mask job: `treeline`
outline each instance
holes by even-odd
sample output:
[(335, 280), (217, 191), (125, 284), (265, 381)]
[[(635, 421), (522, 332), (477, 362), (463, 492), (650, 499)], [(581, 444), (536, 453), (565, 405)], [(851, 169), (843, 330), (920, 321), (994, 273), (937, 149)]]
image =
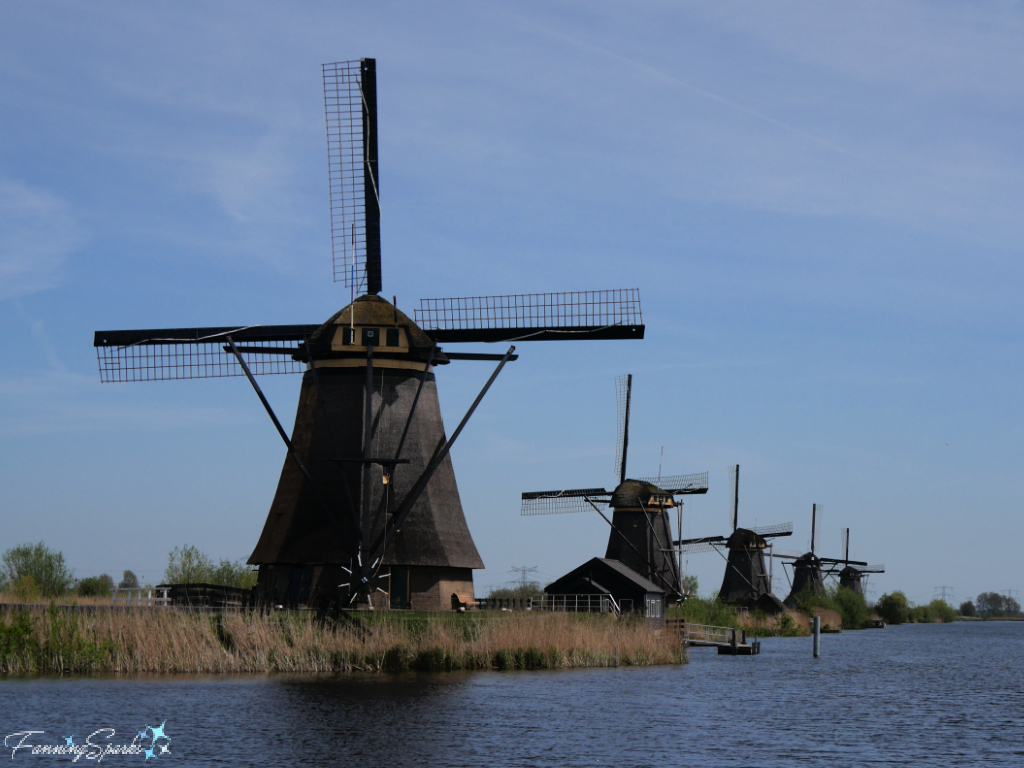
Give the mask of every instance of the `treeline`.
[(995, 592), (983, 592), (977, 596), (976, 601), (966, 601), (960, 605), (960, 614), (966, 617), (995, 618), (1013, 618), (1022, 616), (1021, 607), (1017, 600), (1009, 596), (1005, 596)]
[(896, 591), (887, 594), (883, 594), (874, 607), (876, 613), (889, 624), (895, 625), (907, 623), (946, 623), (955, 621), (957, 617), (957, 611), (942, 599), (935, 599), (924, 605), (916, 605), (909, 600), (903, 592)]
[[(142, 588), (136, 575), (130, 570), (123, 571), (119, 582), (107, 573), (77, 579), (60, 551), (51, 549), (42, 542), (34, 544), (28, 543), (5, 550), (0, 563), (0, 591), (12, 597), (18, 602), (28, 603), (72, 596), (85, 597), (110, 597), (115, 588)], [(163, 583), (207, 583), (247, 589), (256, 584), (256, 572), (241, 560), (233, 561), (222, 559), (217, 563), (194, 546), (184, 546), (170, 551)]]

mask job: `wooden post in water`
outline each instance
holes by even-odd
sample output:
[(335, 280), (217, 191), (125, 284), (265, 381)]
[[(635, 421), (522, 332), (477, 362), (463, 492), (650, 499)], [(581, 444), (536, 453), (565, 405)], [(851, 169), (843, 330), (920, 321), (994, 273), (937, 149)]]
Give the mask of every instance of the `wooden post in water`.
[(820, 616), (813, 616), (813, 654), (814, 658), (820, 657)]

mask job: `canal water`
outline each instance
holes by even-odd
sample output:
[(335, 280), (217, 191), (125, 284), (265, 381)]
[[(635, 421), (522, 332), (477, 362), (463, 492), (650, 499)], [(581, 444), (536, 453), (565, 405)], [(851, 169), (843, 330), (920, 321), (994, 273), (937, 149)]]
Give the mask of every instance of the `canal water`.
[[(946, 625), (914, 625), (822, 636), (822, 658), (812, 659), (811, 639), (765, 639), (760, 657), (720, 657), (712, 649), (693, 649), (689, 666), (548, 672), (364, 675), (317, 679), (306, 677), (70, 678), (0, 679), (0, 736), (42, 730), (25, 738), (11, 765), (72, 764), (73, 755), (32, 755), (27, 745), (82, 743), (98, 728), (116, 729), (107, 742), (128, 745), (141, 729), (140, 747), (154, 749), (151, 761), (142, 754), (107, 754), (102, 764), (313, 766), (703, 766), (1024, 765), (1024, 623), (981, 622)], [(143, 727), (162, 725), (164, 738), (156, 737)], [(9, 744), (2, 760), (13, 757)]]

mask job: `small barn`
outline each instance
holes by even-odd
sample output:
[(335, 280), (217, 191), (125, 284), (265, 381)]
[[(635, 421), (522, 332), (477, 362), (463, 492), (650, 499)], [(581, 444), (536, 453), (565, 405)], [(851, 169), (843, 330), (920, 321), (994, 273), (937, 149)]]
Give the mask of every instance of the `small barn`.
[(642, 612), (647, 621), (658, 626), (663, 625), (666, 605), (666, 591), (618, 560), (596, 557), (546, 586), (545, 593), (549, 595), (598, 595), (611, 597), (623, 612), (629, 611)]

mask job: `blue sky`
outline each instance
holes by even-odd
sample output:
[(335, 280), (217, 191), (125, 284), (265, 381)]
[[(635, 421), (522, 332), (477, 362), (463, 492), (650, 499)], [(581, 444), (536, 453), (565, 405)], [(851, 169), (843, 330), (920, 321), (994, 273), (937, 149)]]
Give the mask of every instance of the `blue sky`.
[[(260, 533), (284, 457), (282, 446), (244, 379), (101, 386), (91, 343), (94, 329), (321, 322), (348, 300), (331, 276), (321, 63), (373, 55), (378, 63), (384, 293), (408, 311), (423, 297), (640, 287), (647, 331), (644, 342), (523, 343), (452, 452), (464, 507), (487, 570), (477, 575), (478, 592), (512, 578), (511, 565), (537, 566), (547, 580), (604, 551), (608, 528), (596, 515), (520, 518), (520, 491), (614, 484), (614, 375), (635, 375), (629, 474), (655, 474), (662, 445), (666, 472), (711, 471), (712, 492), (687, 504), (684, 534), (722, 533), (727, 525), (726, 466), (742, 465), (741, 520), (749, 524), (795, 521), (792, 549), (808, 545), (811, 503), (825, 505), (824, 554), (838, 553), (840, 527), (850, 526), (853, 555), (889, 566), (872, 586), (926, 601), (944, 584), (963, 600), (983, 590), (1024, 589), (1016, 545), (1022, 536), (1021, 318), (1024, 153), (1019, 137), (1024, 97), (1024, 13), (1018, 4), (868, 3), (841, 9), (816, 3), (303, 3), (32, 3), (5, 3), (0, 10), (0, 461), (3, 520), (0, 548), (40, 538), (63, 551), (80, 576), (129, 568), (156, 582), (172, 546), (193, 542), (215, 557), (247, 557)], [(439, 374), (443, 413), (451, 430), (491, 371), (487, 363), (459, 363)], [(300, 379), (266, 377), (261, 381), (283, 421), (291, 422)], [(710, 553), (689, 560), (706, 592), (721, 581), (722, 562)]]

